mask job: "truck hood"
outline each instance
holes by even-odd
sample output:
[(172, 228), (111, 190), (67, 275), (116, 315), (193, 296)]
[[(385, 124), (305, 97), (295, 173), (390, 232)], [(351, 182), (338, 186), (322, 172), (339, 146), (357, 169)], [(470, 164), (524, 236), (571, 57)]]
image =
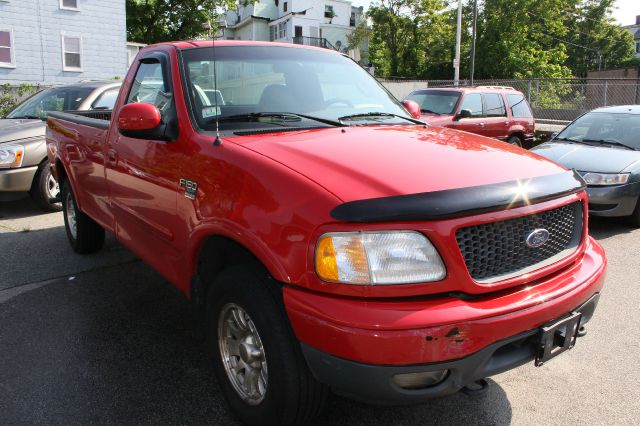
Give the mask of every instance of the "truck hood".
[(281, 163), (316, 182), (345, 202), (364, 199), (469, 187), (561, 173), (564, 169), (540, 156), (497, 140), (450, 129), (419, 126), (368, 126), (364, 127), (335, 128), (235, 137), (232, 141)]
[(533, 149), (536, 153), (546, 157), (568, 168), (580, 171), (587, 171), (605, 173), (618, 173), (624, 170), (632, 164), (640, 160), (640, 151), (633, 151), (621, 148), (606, 146), (594, 146), (576, 143), (550, 142), (541, 145)]
[(37, 119), (0, 119), (0, 143), (9, 142), (21, 139), (44, 136), (46, 128), (46, 124), (44, 121)]

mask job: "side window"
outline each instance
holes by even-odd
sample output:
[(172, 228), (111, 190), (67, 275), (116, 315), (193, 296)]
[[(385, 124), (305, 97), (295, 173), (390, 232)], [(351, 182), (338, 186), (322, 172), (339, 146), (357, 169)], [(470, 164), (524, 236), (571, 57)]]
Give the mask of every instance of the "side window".
[(165, 86), (165, 78), (161, 64), (158, 62), (142, 62), (139, 67), (127, 99), (127, 104), (136, 102), (149, 103), (155, 105), (162, 113), (166, 110), (171, 101), (171, 95)]
[(466, 95), (463, 100), (461, 105), (460, 110), (466, 109), (472, 112), (471, 113), (472, 117), (480, 117), (483, 115), (482, 96), (477, 93), (472, 93)]
[(526, 100), (522, 95), (516, 94), (507, 95), (507, 99), (510, 106), (511, 111), (513, 118), (531, 118), (532, 114), (528, 104)]
[(111, 110), (114, 106), (118, 96), (119, 91), (118, 87), (113, 89), (109, 89), (104, 92), (95, 100), (91, 106), (91, 109), (95, 110), (99, 109), (100, 110)]
[(502, 117), (506, 116), (506, 111), (502, 96), (500, 94), (492, 93), (483, 93), (485, 104), (485, 115), (488, 117)]

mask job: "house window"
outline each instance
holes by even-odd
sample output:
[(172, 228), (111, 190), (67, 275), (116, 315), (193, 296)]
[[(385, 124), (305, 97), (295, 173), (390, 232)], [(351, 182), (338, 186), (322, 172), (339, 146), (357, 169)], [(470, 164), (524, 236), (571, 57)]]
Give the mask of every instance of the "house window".
[(13, 36), (12, 31), (0, 29), (0, 67), (15, 67), (15, 63), (13, 41)]
[(60, 9), (69, 10), (79, 10), (78, 4), (78, 0), (60, 0)]
[(269, 31), (270, 41), (274, 41), (276, 38), (277, 25), (273, 25), (269, 27)]
[(350, 26), (355, 27), (356, 25), (356, 16), (355, 12), (351, 12), (350, 22)]
[(81, 52), (81, 37), (68, 36), (62, 35), (63, 57), (63, 71), (82, 71)]
[(333, 6), (331, 5), (325, 5), (325, 12), (324, 14), (325, 18), (332, 18), (335, 16)]
[(287, 36), (287, 22), (282, 22), (278, 24), (278, 39), (285, 39)]
[(288, 11), (288, 2), (283, 2), (283, 11), (286, 12)]

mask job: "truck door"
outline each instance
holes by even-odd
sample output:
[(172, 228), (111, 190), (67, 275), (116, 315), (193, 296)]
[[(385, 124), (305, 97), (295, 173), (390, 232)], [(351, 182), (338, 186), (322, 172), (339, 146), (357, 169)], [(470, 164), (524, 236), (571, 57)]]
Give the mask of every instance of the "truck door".
[[(107, 178), (116, 225), (116, 235), (122, 242), (143, 259), (175, 282), (182, 248), (175, 237), (179, 232), (180, 221), (176, 217), (177, 192), (180, 179), (180, 170), (185, 158), (183, 144), (178, 140), (151, 140), (124, 136), (115, 128), (110, 135), (106, 155), (108, 159)], [(130, 103), (141, 102), (154, 104), (160, 110), (163, 122), (175, 120), (175, 109), (168, 55), (164, 52), (149, 52), (131, 66), (137, 67), (134, 80), (127, 86), (126, 81), (122, 88), (129, 87), (129, 91), (120, 106)]]
[(460, 118), (453, 121), (450, 127), (460, 130), (484, 135), (485, 125), (485, 119), (483, 116), (483, 103), (481, 94), (477, 93), (466, 93), (458, 108), (457, 113), (464, 109), (471, 111), (471, 116), (466, 118)]
[(506, 110), (502, 95), (498, 93), (483, 93), (485, 116), (485, 127), (483, 135), (505, 140), (508, 136), (509, 124), (509, 120), (507, 116)]

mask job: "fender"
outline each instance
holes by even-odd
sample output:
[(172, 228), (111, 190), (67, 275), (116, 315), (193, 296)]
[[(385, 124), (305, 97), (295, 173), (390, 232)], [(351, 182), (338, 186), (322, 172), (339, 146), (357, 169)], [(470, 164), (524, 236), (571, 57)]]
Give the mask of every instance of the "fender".
[(204, 242), (208, 237), (217, 236), (221, 236), (229, 239), (244, 247), (254, 255), (265, 267), (274, 279), (286, 283), (291, 283), (292, 280), (282, 263), (269, 248), (267, 244), (252, 233), (233, 222), (222, 219), (203, 222), (192, 230), (189, 240), (189, 245), (187, 258), (189, 263), (188, 271), (190, 276), (185, 278), (185, 288), (188, 288), (191, 277), (197, 273), (197, 265), (198, 255)]

